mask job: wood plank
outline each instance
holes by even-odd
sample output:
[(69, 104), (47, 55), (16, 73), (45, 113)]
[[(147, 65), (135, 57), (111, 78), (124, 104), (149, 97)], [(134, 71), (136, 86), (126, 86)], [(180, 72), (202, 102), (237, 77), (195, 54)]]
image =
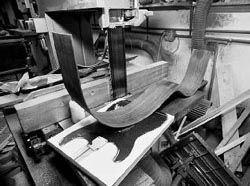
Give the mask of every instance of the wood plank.
[(185, 124), (187, 117), (188, 116), (184, 116), (183, 120), (182, 120), (180, 125), (175, 136), (175, 140), (178, 141), (179, 139), (178, 140), (180, 133), (181, 129), (182, 129), (184, 124)]
[[(23, 100), (23, 101), (27, 101), (38, 97), (44, 95), (55, 92), (61, 90), (65, 89), (65, 87), (63, 83), (62, 84), (54, 85), (50, 87), (45, 88), (34, 91), (33, 91), (26, 96)], [(93, 81), (93, 78), (91, 78), (91, 74), (90, 76), (80, 79), (81, 83), (85, 83), (88, 82)]]
[[(32, 91), (32, 92), (28, 94), (24, 94), (22, 93), (18, 95), (14, 94), (10, 94), (2, 96), (0, 96), (0, 108), (9, 107), (11, 107), (15, 105), (15, 104), (22, 103), (22, 102), (30, 100), (40, 96), (44, 95), (60, 90), (65, 89), (64, 84), (58, 84), (60, 85), (55, 85), (50, 87), (44, 88), (38, 90)], [(88, 82), (93, 80), (93, 77), (92, 79), (90, 74), (90, 77), (83, 78), (81, 79), (81, 83), (83, 83)]]
[(213, 107), (218, 108), (220, 105), (218, 90), (218, 80), (217, 75), (215, 72), (213, 87), (212, 88), (211, 97), (210, 101), (211, 100), (213, 104)]
[(237, 153), (235, 157), (231, 159), (233, 159), (233, 160), (231, 164), (230, 165), (229, 169), (233, 172), (237, 171), (236, 170), (240, 165), (242, 160), (246, 154), (250, 147), (250, 133), (247, 134), (247, 138), (246, 140), (240, 149)]
[(213, 110), (204, 116), (203, 116), (196, 120), (192, 122), (181, 130), (181, 135), (187, 134), (187, 133), (192, 131), (205, 124), (215, 118), (219, 116), (224, 113), (228, 112), (229, 111), (242, 102), (248, 100), (246, 99), (250, 99), (250, 89), (242, 93), (235, 98), (231, 100), (217, 108)]
[(157, 186), (154, 184), (154, 180), (140, 168), (138, 167), (134, 167), (136, 168), (132, 170), (125, 179), (121, 182), (120, 186), (126, 186), (130, 185), (137, 186)]
[(13, 94), (9, 94), (9, 95), (0, 96), (0, 108), (9, 107), (7, 106), (12, 106), (14, 105), (22, 102), (25, 96), (25, 95), (22, 94), (18, 95)]
[(49, 48), (53, 50), (50, 51), (50, 57), (54, 60), (52, 61), (53, 69), (55, 69), (59, 67), (56, 52), (54, 45), (54, 40), (51, 34), (51, 32), (55, 32), (68, 34), (72, 34), (73, 38), (73, 43), (75, 59), (77, 64), (87, 66), (92, 65), (97, 62), (96, 61), (93, 48), (93, 42), (92, 37), (91, 26), (89, 22), (91, 18), (90, 12), (84, 12), (86, 13), (76, 14), (67, 14), (67, 16), (63, 16), (63, 17), (59, 14), (47, 15), (45, 16), (50, 39)]
[[(230, 64), (223, 64), (221, 63), (219, 57), (218, 60), (218, 65), (216, 69), (218, 81), (218, 88), (220, 104), (221, 106), (235, 97), (233, 87), (233, 76), (232, 69)], [(228, 112), (224, 114), (223, 114), (221, 119), (222, 125), (222, 130), (223, 138), (227, 136), (226, 135), (230, 130), (233, 126), (237, 119), (236, 109), (235, 108)], [(224, 153), (224, 159), (225, 165), (229, 167), (232, 164), (233, 160), (232, 156), (233, 156), (239, 151), (240, 147), (241, 146), (236, 146), (238, 147), (235, 147), (229, 151)], [(229, 141), (231, 142), (239, 138), (239, 134), (236, 130), (234, 134), (232, 137)], [(238, 170), (241, 171), (241, 165)]]
[(50, 20), (51, 21), (53, 26), (51, 27), (53, 32), (57, 32), (64, 33), (72, 34), (73, 40), (74, 53), (75, 59), (77, 64), (84, 65), (85, 60), (83, 54), (84, 56), (82, 45), (81, 34), (80, 19), (79, 15), (74, 16), (73, 14), (67, 14), (67, 16), (63, 16), (63, 17), (59, 14), (53, 14), (55, 15), (51, 15)]
[(221, 148), (228, 143), (228, 142), (235, 133), (239, 128), (243, 122), (247, 117), (250, 113), (250, 106), (248, 106), (241, 115), (238, 119), (234, 125), (230, 130), (225, 136), (218, 146), (215, 148), (217, 149)]
[(244, 142), (247, 138), (247, 135), (245, 135), (237, 139), (230, 143), (229, 144), (217, 149), (215, 149), (215, 153), (218, 157), (219, 156), (224, 153), (233, 148), (239, 145)]
[[(40, 129), (49, 125), (63, 120), (70, 117), (70, 114), (68, 104), (70, 98), (67, 91), (65, 89), (45, 95), (41, 96), (34, 99), (15, 105), (16, 110), (22, 126), (25, 132), (29, 132)], [(133, 94), (135, 92), (143, 90), (150, 85), (167, 76), (167, 71), (168, 63), (163, 61), (155, 63), (144, 66), (137, 66), (129, 67), (128, 72), (127, 82), (128, 86), (128, 92)], [(110, 87), (109, 79), (107, 78), (82, 84), (82, 89), (84, 89), (85, 96), (89, 106), (93, 108), (106, 102), (111, 100)], [(143, 75), (147, 74), (147, 76)]]
[(148, 65), (142, 66), (139, 67), (132, 64), (127, 65), (127, 87), (128, 93), (134, 93), (145, 89), (151, 84), (163, 79), (164, 78), (166, 78), (168, 74), (168, 63), (163, 61), (159, 61)]
[(28, 94), (23, 100), (24, 102), (35, 98), (43, 95), (51, 93), (64, 89), (64, 85), (62, 84), (58, 85), (57, 85), (43, 89), (34, 91)]
[(74, 124), (75, 123), (73, 123), (71, 118), (68, 118), (64, 120), (57, 123), (61, 126), (59, 127), (62, 127), (63, 131), (64, 130), (68, 128)]
[(68, 34), (53, 33), (54, 40), (56, 41), (55, 44), (63, 78), (65, 86), (73, 100), (93, 116), (98, 119), (101, 123), (107, 126), (114, 128), (121, 128), (133, 125), (145, 119), (155, 112), (172, 94), (178, 92), (182, 95), (187, 97), (192, 95), (199, 89), (202, 82), (207, 65), (211, 55), (211, 52), (206, 50), (193, 50), (188, 67), (186, 74), (182, 81), (179, 85), (173, 82), (169, 82), (165, 79), (158, 82), (151, 86), (136, 99), (134, 101), (127, 105), (111, 112), (106, 112), (102, 113), (91, 110), (86, 102), (80, 86), (79, 76), (76, 65), (74, 58), (72, 43), (72, 36)]
[[(69, 117), (70, 115), (68, 104), (70, 98), (67, 91), (65, 89), (49, 94), (15, 105), (16, 110), (21, 123), (22, 129), (23, 127), (24, 132), (29, 132), (40, 129), (62, 120)], [(86, 91), (84, 91), (87, 98), (88, 105), (90, 105), (90, 107), (94, 107), (107, 101), (110, 100), (110, 92), (109, 83), (108, 79), (102, 79), (96, 81), (85, 83), (87, 84), (82, 84), (82, 89)]]

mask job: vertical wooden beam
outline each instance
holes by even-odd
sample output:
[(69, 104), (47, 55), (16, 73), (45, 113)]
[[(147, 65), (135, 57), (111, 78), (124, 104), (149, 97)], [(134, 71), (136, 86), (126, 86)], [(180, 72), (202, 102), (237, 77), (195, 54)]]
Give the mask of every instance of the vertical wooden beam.
[[(217, 59), (217, 65), (216, 69), (218, 82), (218, 91), (220, 103), (220, 105), (222, 105), (233, 99), (235, 97), (234, 93), (233, 84), (233, 75), (232, 71), (231, 66), (230, 64), (226, 64), (221, 61), (221, 56), (224, 52), (224, 48), (220, 48), (219, 53)], [(236, 110), (235, 108), (230, 111), (222, 115), (222, 130), (223, 138), (227, 136), (226, 135), (230, 130), (233, 126), (237, 120)], [(235, 155), (236, 155), (240, 148), (240, 146), (238, 146), (224, 154), (224, 161), (226, 165), (226, 166), (230, 167), (233, 162), (233, 159)], [(237, 130), (234, 135), (229, 142), (231, 142), (239, 138), (239, 135)], [(241, 166), (239, 166), (239, 171), (241, 171)]]

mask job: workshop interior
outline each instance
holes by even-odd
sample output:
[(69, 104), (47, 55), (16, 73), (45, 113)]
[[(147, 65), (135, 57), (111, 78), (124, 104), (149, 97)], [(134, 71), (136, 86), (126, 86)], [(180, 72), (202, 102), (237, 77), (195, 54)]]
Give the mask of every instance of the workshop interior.
[(250, 185), (250, 49), (250, 0), (0, 0), (0, 186), (9, 186), (128, 186), (246, 186)]

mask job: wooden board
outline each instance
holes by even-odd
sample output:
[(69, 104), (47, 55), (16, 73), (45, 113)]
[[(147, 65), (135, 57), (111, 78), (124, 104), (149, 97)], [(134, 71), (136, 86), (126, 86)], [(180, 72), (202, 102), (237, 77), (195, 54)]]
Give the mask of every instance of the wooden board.
[(22, 94), (18, 95), (13, 94), (9, 94), (9, 95), (0, 96), (0, 108), (9, 107), (7, 106), (12, 106), (14, 105), (22, 102), (24, 97), (26, 96)]
[(239, 118), (235, 123), (234, 125), (230, 130), (224, 137), (222, 141), (220, 143), (216, 148), (217, 149), (221, 148), (228, 143), (228, 142), (239, 128), (244, 121), (248, 116), (250, 113), (250, 106), (248, 106), (244, 111)]
[[(49, 139), (48, 142), (53, 148), (73, 163), (77, 167), (97, 181), (100, 185), (110, 185), (108, 186), (118, 185), (133, 168), (136, 164), (145, 154), (159, 138), (170, 125), (173, 121), (174, 117), (170, 115), (165, 116), (165, 115), (154, 113), (153, 115), (134, 126), (123, 130), (112, 129), (94, 122), (97, 121), (91, 115), (80, 122), (65, 130), (59, 134)], [(93, 152), (84, 158), (78, 157), (74, 160), (75, 153), (77, 153), (87, 147), (85, 146), (98, 136), (102, 136), (109, 141), (101, 148)], [(101, 113), (111, 106), (111, 104), (100, 110)]]
[(121, 182), (120, 186), (126, 186), (130, 185), (137, 186), (157, 186), (154, 184), (154, 180), (140, 168), (138, 167), (137, 167), (131, 171), (125, 179)]
[[(62, 91), (59, 91), (43, 96), (15, 105), (16, 110), (21, 123), (22, 129), (23, 127), (24, 132), (29, 132), (40, 129), (62, 120), (69, 117), (70, 115), (68, 104), (70, 98), (67, 92), (64, 88)], [(106, 79), (102, 79), (100, 80), (94, 81), (90, 83), (83, 84), (81, 89), (85, 89), (86, 97), (88, 97), (88, 104), (94, 107), (110, 99), (109, 92), (109, 81)]]
[[(67, 91), (64, 89), (51, 93), (47, 94), (25, 102), (15, 105), (16, 110), (22, 126), (25, 132), (29, 132), (40, 129), (49, 125), (63, 120), (70, 117), (70, 111), (69, 113), (68, 103), (70, 98)], [(133, 93), (143, 90), (153, 83), (157, 82), (167, 76), (168, 63), (161, 61), (156, 63), (150, 64), (145, 66), (131, 65), (128, 68), (127, 78), (128, 92)], [(110, 86), (108, 77), (104, 79), (96, 80), (91, 82), (85, 83), (81, 85), (84, 90), (85, 95), (88, 105), (92, 108), (111, 100)]]
[(247, 139), (247, 135), (245, 135), (241, 137), (226, 145), (222, 147), (218, 148), (215, 149), (215, 153), (218, 157), (219, 156), (224, 153), (233, 148), (240, 145), (242, 143)]
[[(26, 101), (42, 96), (47, 94), (55, 92), (61, 90), (65, 89), (65, 88), (64, 84), (59, 84), (57, 85), (53, 85), (49, 87), (40, 89), (35, 91), (33, 91), (26, 96), (23, 100), (23, 102)], [(91, 75), (88, 76), (81, 79), (80, 80), (81, 84), (89, 82), (94, 80), (91, 76)]]
[[(218, 61), (218, 65), (216, 69), (217, 73), (218, 83), (218, 88), (220, 104), (221, 106), (235, 97), (233, 87), (233, 76), (231, 66), (230, 64), (223, 64), (222, 65), (220, 61)], [(227, 136), (226, 135), (230, 130), (233, 126), (237, 120), (236, 107), (229, 112), (226, 113), (222, 115), (222, 130), (223, 138)], [(224, 161), (226, 165), (226, 166), (230, 166), (232, 164), (233, 160), (232, 156), (234, 156), (240, 148), (240, 146), (237, 146), (229, 151), (224, 153)], [(239, 138), (238, 130), (237, 130), (230, 140), (230, 142)], [(241, 170), (241, 167), (238, 169)]]
[(148, 117), (156, 111), (172, 94), (177, 93), (187, 97), (192, 96), (199, 88), (202, 82), (207, 65), (211, 55), (211, 52), (206, 50), (193, 50), (187, 70), (187, 71), (182, 81), (179, 85), (172, 82), (166, 80), (162, 80), (156, 83), (148, 88), (139, 96), (132, 102), (124, 107), (109, 112), (101, 113), (96, 112), (89, 107), (85, 100), (84, 95), (80, 86), (79, 77), (75, 60), (73, 47), (72, 40), (72, 35), (68, 34), (53, 33), (54, 40), (58, 58), (60, 65), (64, 83), (72, 99), (104, 125), (114, 128), (120, 128), (130, 126), (135, 124), (143, 120)]

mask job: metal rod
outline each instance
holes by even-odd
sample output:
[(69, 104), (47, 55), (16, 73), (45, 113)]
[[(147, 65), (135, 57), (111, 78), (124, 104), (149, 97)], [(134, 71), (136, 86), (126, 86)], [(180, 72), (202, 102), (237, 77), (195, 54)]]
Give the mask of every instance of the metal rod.
[(190, 31), (190, 29), (188, 28), (171, 28), (157, 27), (158, 28), (154, 27), (147, 27), (149, 28), (145, 27), (142, 26), (137, 28), (152, 30), (168, 30), (183, 31)]
[[(207, 32), (223, 33), (228, 33), (243, 34), (250, 34), (250, 31), (248, 30), (223, 30), (209, 29), (204, 30)], [(155, 30), (160, 30), (158, 31), (167, 30), (183, 31), (185, 31), (189, 32), (193, 30), (194, 29), (186, 28), (167, 28), (161, 27), (157, 28), (153, 27), (138, 27), (142, 29)]]
[[(176, 37), (183, 38), (191, 38), (191, 36), (187, 35), (176, 34)], [(146, 33), (148, 32), (140, 31), (128, 31), (131, 33), (146, 34), (148, 34)], [(156, 35), (161, 36), (162, 34), (163, 33), (149, 32), (148, 33), (149, 35)]]
[(210, 42), (222, 41), (239, 43), (250, 44), (250, 40), (242, 39), (227, 38), (222, 38), (214, 36), (207, 36), (206, 39), (208, 42), (210, 39)]
[[(204, 38), (208, 41), (213, 42), (221, 41), (228, 42), (243, 43), (246, 44), (250, 44), (250, 40), (242, 39), (228, 38), (224, 38), (213, 36), (207, 36)], [(177, 34), (176, 37), (183, 38), (191, 38), (191, 36), (187, 35), (185, 35)], [(131, 33), (146, 34), (146, 32), (142, 31), (130, 31)], [(159, 33), (153, 32), (148, 32), (148, 34), (153, 35), (157, 35), (159, 36), (163, 34)]]
[(213, 2), (212, 7), (220, 7), (235, 6), (250, 6), (250, 3), (214, 3)]
[[(235, 12), (236, 11), (242, 11), (243, 8), (245, 11), (249, 8), (250, 4), (250, 3), (214, 3), (211, 5), (211, 9), (210, 12), (217, 12), (219, 9), (221, 13), (221, 11), (230, 10)], [(143, 6), (140, 8), (146, 8), (150, 10), (175, 10), (186, 9), (190, 9), (190, 7), (196, 7), (196, 5), (189, 3), (178, 3), (172, 4), (162, 3), (158, 3), (156, 4)]]

